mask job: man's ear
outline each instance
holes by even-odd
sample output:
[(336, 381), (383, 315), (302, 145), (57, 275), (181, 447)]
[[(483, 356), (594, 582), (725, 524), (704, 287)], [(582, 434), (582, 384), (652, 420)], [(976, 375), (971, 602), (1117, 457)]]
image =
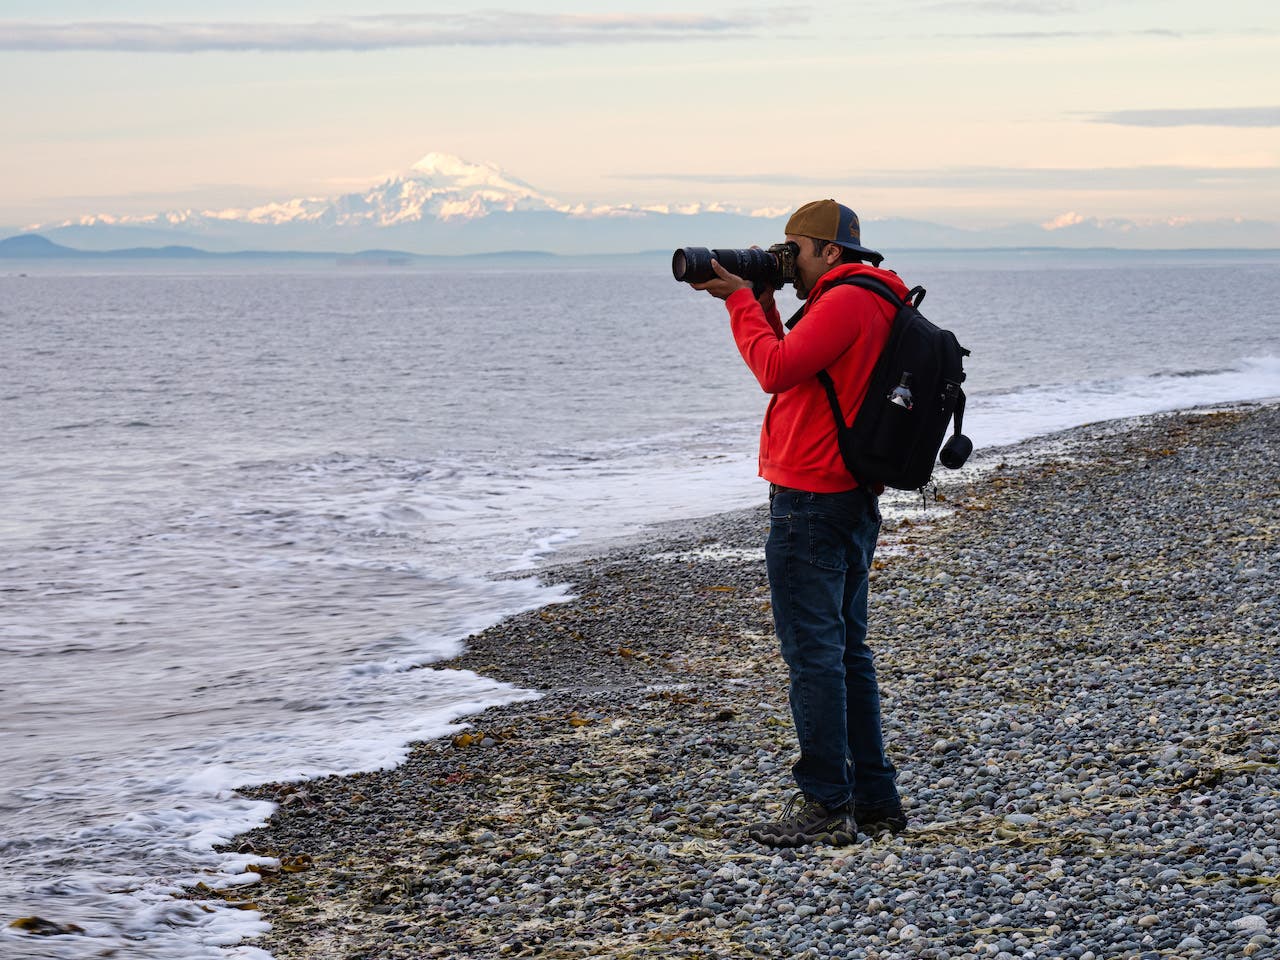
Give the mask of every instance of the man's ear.
[(843, 250), (839, 245), (832, 243), (828, 243), (824, 248), (823, 254), (825, 263), (830, 267), (835, 265), (841, 258), (843, 254)]

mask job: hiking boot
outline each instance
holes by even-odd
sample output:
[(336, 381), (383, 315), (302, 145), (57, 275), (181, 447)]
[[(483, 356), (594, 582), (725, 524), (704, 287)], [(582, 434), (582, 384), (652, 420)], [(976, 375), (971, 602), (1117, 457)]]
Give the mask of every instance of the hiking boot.
[(907, 820), (899, 797), (878, 803), (854, 806), (854, 817), (858, 829), (865, 834), (874, 835), (887, 831), (896, 835), (906, 830)]
[(798, 791), (788, 802), (779, 820), (753, 824), (748, 829), (749, 838), (765, 845), (775, 847), (794, 847), (818, 842), (836, 845), (848, 845), (857, 841), (857, 824), (848, 805), (832, 810)]

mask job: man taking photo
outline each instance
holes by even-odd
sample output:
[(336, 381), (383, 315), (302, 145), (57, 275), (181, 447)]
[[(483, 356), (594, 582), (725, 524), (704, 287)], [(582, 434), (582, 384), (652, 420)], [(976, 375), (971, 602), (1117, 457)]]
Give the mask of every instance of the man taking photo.
[(847, 424), (856, 415), (892, 326), (894, 307), (871, 291), (837, 282), (858, 272), (872, 275), (905, 299), (909, 291), (895, 273), (877, 268), (882, 256), (861, 245), (859, 218), (847, 207), (827, 198), (803, 205), (785, 226), (786, 240), (795, 244), (795, 289), (805, 302), (785, 333), (771, 288), (754, 296), (751, 283), (713, 262), (716, 278), (693, 286), (725, 301), (738, 350), (764, 391), (772, 394), (761, 431), (759, 473), (770, 485), (770, 528), (765, 550), (775, 626), (790, 677), (790, 704), (801, 756), (791, 769), (799, 789), (778, 820), (751, 825), (748, 836), (768, 846), (789, 847), (818, 842), (850, 845), (860, 832), (901, 831), (907, 825), (895, 783), (896, 770), (884, 751), (878, 686), (872, 651), (867, 645), (868, 579), (879, 530), (878, 490), (859, 485), (841, 459), (831, 407), (816, 374), (826, 369), (833, 380)]

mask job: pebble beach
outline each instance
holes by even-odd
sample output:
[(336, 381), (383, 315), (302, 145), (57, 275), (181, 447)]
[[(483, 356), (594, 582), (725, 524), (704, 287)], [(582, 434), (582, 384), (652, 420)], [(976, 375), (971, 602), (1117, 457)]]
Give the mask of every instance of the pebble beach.
[(531, 698), (474, 715), (455, 737), (415, 744), (409, 760), (392, 770), (241, 790), (280, 805), (269, 823), (230, 845), (257, 858), (241, 885), (191, 894), (259, 911), (272, 929), (255, 944), (280, 959), (455, 957), (828, 957), (962, 960), (1280, 957), (1280, 456), (1280, 406), (1273, 402), (1170, 414), (1074, 429), (963, 478), (943, 477), (937, 501), (907, 503), (886, 521), (872, 578), (871, 637), (881, 680), (886, 741), (910, 820), (907, 832), (841, 847), (763, 848), (746, 838), (746, 824), (779, 812), (790, 794), (794, 747), (783, 668), (773, 634), (762, 548), (768, 522), (762, 482), (760, 507), (667, 527), (604, 554), (539, 571), (540, 580), (572, 584), (572, 600), (514, 617), (468, 639), (466, 654), (444, 664), (528, 688)]

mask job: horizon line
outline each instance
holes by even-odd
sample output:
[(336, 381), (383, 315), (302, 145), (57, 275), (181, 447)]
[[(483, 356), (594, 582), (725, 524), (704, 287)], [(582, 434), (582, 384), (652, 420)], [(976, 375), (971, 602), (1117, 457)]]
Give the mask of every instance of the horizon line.
[[(253, 250), (218, 251), (182, 244), (113, 248), (105, 250), (88, 250), (55, 242), (36, 232), (24, 232), (0, 237), (0, 260), (31, 260), (115, 258), (180, 259), (219, 258), (327, 259), (348, 260), (356, 258), (440, 260), (456, 260), (503, 257), (572, 259), (670, 255), (663, 247), (611, 253), (569, 253), (532, 249), (512, 249), (465, 253), (422, 253), (395, 249), (371, 248), (357, 251)], [(1280, 254), (1280, 246), (1248, 247), (1237, 246), (1179, 247), (1124, 247), (1100, 245), (1074, 246), (1036, 244), (1028, 245), (944, 246), (900, 247), (895, 250), (906, 253), (975, 253), (1016, 252), (1153, 254), (1194, 254), (1215, 253)], [(37, 248), (49, 252), (24, 255), (7, 252), (12, 241), (33, 237), (43, 242)]]

